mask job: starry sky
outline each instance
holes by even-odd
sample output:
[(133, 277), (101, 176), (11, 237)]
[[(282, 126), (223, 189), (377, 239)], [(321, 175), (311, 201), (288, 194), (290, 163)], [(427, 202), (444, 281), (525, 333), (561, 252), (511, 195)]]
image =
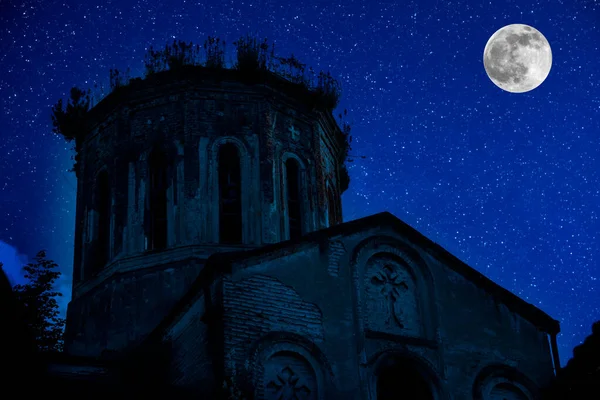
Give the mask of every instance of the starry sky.
[[(342, 83), (343, 95), (339, 110), (347, 109), (353, 128), (353, 155), (366, 156), (350, 164), (351, 188), (342, 196), (345, 221), (388, 210), (485, 275), (562, 322), (559, 347), (562, 365), (572, 356), (572, 349), (591, 333), (591, 324), (600, 318), (600, 173), (599, 67), (600, 53), (600, 4), (594, 0), (495, 1), (447, 0), (306, 0), (295, 2), (280, 0), (169, 0), (89, 0), (85, 2), (46, 0), (29, 1), (1, 0), (0, 13), (0, 258), (14, 283), (23, 281), (18, 268), (43, 248), (61, 267), (62, 308), (66, 307), (70, 295), (76, 181), (72, 172), (71, 147), (51, 131), (50, 108), (74, 86), (93, 89), (98, 100), (109, 85), (109, 68), (131, 69), (132, 76), (142, 76), (144, 55), (148, 46), (161, 47), (175, 39), (202, 44), (209, 34), (231, 42), (248, 33), (274, 41), (278, 55), (294, 55), (317, 70), (329, 70)], [(533, 26), (545, 36), (552, 47), (553, 65), (547, 80), (531, 92), (516, 94), (502, 91), (488, 79), (481, 59), (488, 38), (499, 28), (516, 22)]]

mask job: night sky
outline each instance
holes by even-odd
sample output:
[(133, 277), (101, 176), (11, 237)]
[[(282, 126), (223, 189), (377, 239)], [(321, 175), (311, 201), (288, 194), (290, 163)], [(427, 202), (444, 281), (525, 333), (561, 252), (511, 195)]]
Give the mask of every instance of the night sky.
[[(142, 76), (144, 53), (149, 46), (160, 47), (176, 39), (202, 44), (208, 35), (220, 37), (230, 43), (249, 32), (273, 41), (280, 56), (294, 55), (317, 70), (328, 70), (342, 82), (343, 96), (339, 110), (347, 108), (353, 128), (353, 154), (367, 157), (350, 164), (351, 187), (343, 196), (343, 214), (346, 221), (388, 210), (494, 281), (561, 321), (560, 354), (563, 365), (571, 357), (573, 348), (591, 333), (591, 324), (600, 318), (600, 197), (599, 152), (600, 6), (589, 0), (500, 1), (444, 0), (392, 1), (251, 0), (161, 1), (0, 1), (0, 257), (15, 283), (19, 280), (19, 266), (44, 248), (65, 274), (61, 282), (64, 308), (69, 298), (72, 263), (76, 180), (72, 172), (71, 147), (51, 131), (50, 108), (74, 86), (85, 88), (108, 87), (110, 68), (131, 69), (133, 76)], [(529, 93), (515, 94), (500, 90), (486, 75), (481, 58), (488, 39), (497, 29), (516, 22), (533, 26), (545, 36), (552, 47), (553, 65), (546, 82)]]

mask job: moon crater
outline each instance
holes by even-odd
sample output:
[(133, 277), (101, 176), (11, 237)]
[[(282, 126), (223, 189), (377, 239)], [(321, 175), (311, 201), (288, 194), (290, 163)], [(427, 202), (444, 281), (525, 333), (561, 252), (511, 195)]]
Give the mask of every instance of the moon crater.
[(485, 70), (492, 83), (504, 90), (515, 93), (521, 93), (533, 90), (545, 80), (549, 74), (552, 62), (552, 55), (550, 45), (544, 36), (534, 28), (523, 24), (512, 24), (504, 27), (494, 33), (485, 45), (483, 60)]

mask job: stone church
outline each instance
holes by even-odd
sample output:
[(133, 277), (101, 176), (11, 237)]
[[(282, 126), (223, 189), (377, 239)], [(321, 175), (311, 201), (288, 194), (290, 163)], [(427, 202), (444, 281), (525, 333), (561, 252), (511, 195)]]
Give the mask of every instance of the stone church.
[[(330, 399), (533, 400), (554, 375), (554, 367), (559, 365), (556, 343), (559, 323), (534, 306), (496, 284), (387, 212), (343, 223), (340, 196), (348, 185), (342, 131), (332, 114), (313, 108), (281, 78), (272, 74), (260, 84), (245, 82), (226, 69), (216, 79), (206, 72), (184, 77), (166, 72), (160, 78), (139, 80), (115, 91), (89, 111), (89, 131), (79, 152), (74, 264), (72, 299), (68, 308), (64, 358), (51, 365), (52, 375), (72, 383), (110, 387), (130, 378), (147, 387), (166, 387), (194, 398), (222, 398), (224, 392), (237, 392), (237, 398), (323, 400)], [(140, 358), (134, 379), (119, 366), (135, 355)]]

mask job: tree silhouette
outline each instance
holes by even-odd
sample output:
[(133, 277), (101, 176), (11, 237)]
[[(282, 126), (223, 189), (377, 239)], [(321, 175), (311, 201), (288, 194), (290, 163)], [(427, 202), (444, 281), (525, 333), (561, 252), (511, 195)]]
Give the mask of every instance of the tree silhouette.
[(54, 283), (62, 274), (56, 270), (57, 264), (47, 259), (45, 251), (39, 251), (35, 257), (35, 261), (23, 267), (29, 282), (23, 285), (16, 285), (13, 289), (15, 299), (22, 310), (24, 320), (39, 351), (62, 351), (63, 345), (63, 335), (65, 320), (59, 317), (59, 307), (55, 297), (63, 295), (61, 293), (53, 290)]
[(8, 382), (11, 385), (17, 385), (27, 379), (38, 378), (40, 375), (39, 365), (35, 356), (36, 350), (34, 341), (32, 336), (27, 328), (25, 321), (23, 309), (17, 300), (11, 288), (10, 282), (4, 272), (0, 261), (0, 327), (0, 341), (3, 345), (2, 356), (3, 363), (10, 366), (0, 375), (0, 383)]
[(587, 337), (582, 344), (575, 347), (573, 351), (573, 356), (564, 368), (560, 370), (552, 383), (544, 390), (543, 397), (546, 400), (568, 400), (572, 399), (576, 400), (597, 399), (600, 392), (600, 321), (596, 321), (592, 326), (592, 334)]

